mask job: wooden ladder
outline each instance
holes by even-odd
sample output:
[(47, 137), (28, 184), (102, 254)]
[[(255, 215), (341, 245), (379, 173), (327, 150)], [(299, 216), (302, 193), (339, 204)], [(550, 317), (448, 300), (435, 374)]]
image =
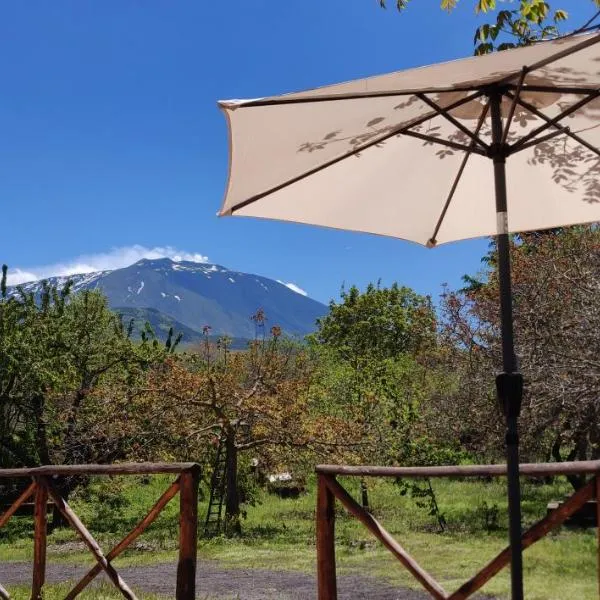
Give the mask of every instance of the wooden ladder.
[(210, 494), (209, 503), (204, 526), (204, 537), (213, 537), (219, 534), (221, 531), (223, 521), (222, 514), (226, 488), (226, 480), (227, 460), (225, 442), (221, 437), (216, 452), (211, 480)]

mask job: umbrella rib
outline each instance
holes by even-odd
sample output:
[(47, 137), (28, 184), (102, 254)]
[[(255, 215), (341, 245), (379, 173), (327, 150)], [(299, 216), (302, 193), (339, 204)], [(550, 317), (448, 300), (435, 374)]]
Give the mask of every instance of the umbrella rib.
[[(405, 90), (399, 91), (368, 92), (343, 95), (306, 96), (299, 98), (293, 98), (280, 97), (252, 100), (229, 106), (223, 101), (222, 106), (233, 109), (241, 107), (259, 107), (279, 105), (337, 101), (375, 98), (396, 97), (419, 94), (458, 92), (470, 92), (478, 90), (482, 86), (466, 85), (459, 85), (450, 87)], [(528, 72), (539, 69), (588, 47), (600, 42), (600, 34), (599, 34), (570, 47), (523, 68)], [(510, 81), (516, 77), (517, 73), (511, 73), (493, 82), (489, 82), (488, 86), (509, 85)], [(548, 91), (558, 88), (547, 88)]]
[(514, 153), (520, 152), (526, 149), (554, 138), (560, 135), (569, 135), (570, 131), (570, 127), (561, 127), (556, 130), (546, 135), (532, 140), (520, 146)]
[(522, 87), (524, 83), (525, 76), (527, 75), (528, 71), (524, 66), (522, 70), (517, 84), (514, 97), (513, 97), (505, 127), (502, 138), (502, 144), (506, 144), (512, 122), (516, 108), (518, 99), (519, 99)]
[[(600, 150), (575, 133), (569, 130), (564, 130), (565, 134), (597, 155), (600, 156)], [(518, 102), (521, 106), (540, 118), (548, 122), (552, 120), (534, 106), (520, 98)], [(554, 122), (552, 126), (556, 128), (560, 127)], [(509, 97), (510, 93), (508, 93)]]
[(282, 105), (286, 105), (340, 101), (395, 97), (399, 97), (415, 95), (421, 93), (443, 93), (466, 92), (478, 92), (480, 87), (468, 86), (461, 86), (442, 88), (415, 89), (399, 91), (368, 92), (353, 94), (322, 96), (310, 96), (299, 98), (287, 98), (283, 97), (266, 99), (250, 100), (237, 105), (233, 103), (230, 107), (225, 101), (221, 102), (222, 107), (234, 109), (241, 108), (264, 107)]
[[(427, 242), (427, 247), (434, 247), (437, 243), (436, 238), (438, 234), (449, 207), (472, 152), (472, 148), (470, 148), (466, 151), (456, 176), (452, 185), (445, 203), (437, 222), (432, 235)], [(488, 112), (490, 103), (488, 101), (483, 110), (478, 122), (475, 132), (476, 136), (478, 134), (482, 127)], [(476, 144), (472, 141), (472, 145)]]
[(449, 113), (448, 109), (445, 109), (427, 97), (425, 94), (420, 93), (415, 95), (422, 101), (435, 110), (438, 114), (442, 116), (458, 129), (464, 133), (474, 142), (482, 147), (486, 152), (489, 150), (489, 146), (475, 134), (462, 124)]
[[(505, 86), (515, 89), (519, 85), (509, 82), (520, 74), (519, 70), (500, 80), (478, 86), (455, 86), (444, 88), (435, 88), (400, 90), (376, 92), (365, 92), (353, 94), (336, 95), (310, 96), (299, 98), (288, 98), (282, 97), (243, 101), (239, 105), (234, 102), (220, 101), (221, 106), (234, 110), (238, 108), (268, 107), (270, 106), (328, 102), (396, 97), (401, 97), (422, 94), (440, 94), (460, 92), (475, 92), (481, 89), (483, 85), (488, 87)], [(524, 87), (522, 91), (543, 92), (558, 92), (578, 94), (590, 93), (591, 89), (587, 87), (558, 86), (529, 85)], [(533, 68), (523, 67), (528, 74)]]
[[(436, 113), (430, 112), (425, 115), (417, 119), (412, 122), (393, 129), (381, 137), (371, 141), (364, 145), (343, 154), (301, 174), (285, 182), (253, 196), (235, 205), (229, 209), (229, 214), (233, 214), (237, 210), (241, 209), (271, 194), (281, 190), (342, 161), (398, 135), (402, 134), (412, 127), (418, 126), (436, 116)], [(447, 110), (458, 107), (483, 95), (484, 91), (479, 91), (448, 105)], [(433, 138), (427, 138), (427, 141), (440, 141)], [(478, 149), (474, 150), (475, 151), (484, 154)]]
[(579, 101), (555, 117), (551, 118), (544, 118), (546, 122), (535, 129), (515, 143), (510, 150), (510, 154), (517, 152), (525, 144), (536, 137), (540, 133), (553, 126), (557, 126), (560, 121), (581, 108), (600, 95), (600, 90), (596, 89), (594, 93)]
[(600, 42), (600, 34), (599, 34), (569, 48), (561, 51), (551, 56), (541, 60), (527, 67), (529, 71), (539, 69), (550, 64), (586, 48)]
[(582, 26), (574, 31), (564, 36), (566, 38), (574, 36), (583, 32), (588, 31), (591, 29), (597, 29), (599, 25), (592, 26), (593, 22), (600, 16), (600, 11), (598, 11)]
[(437, 144), (461, 151), (479, 154), (483, 156), (487, 156), (487, 153), (482, 150), (475, 147), (475, 143), (469, 146), (441, 138), (438, 138), (409, 130), (401, 132), (401, 135), (411, 136), (425, 141), (432, 144)]
[[(558, 93), (580, 95), (592, 94), (596, 92), (597, 86), (595, 85), (591, 87), (579, 87), (556, 85), (557, 86), (549, 85), (526, 84), (522, 86), (522, 92), (529, 92), (552, 93)], [(517, 90), (518, 85), (512, 84), (506, 84), (504, 87)], [(531, 71), (526, 70), (526, 74)]]
[[(468, 85), (444, 88), (432, 88), (428, 89), (365, 93), (346, 95), (294, 98), (287, 98), (283, 97), (267, 99), (262, 99), (245, 102), (240, 106), (249, 107), (270, 106), (288, 104), (299, 104), (309, 102), (321, 102), (375, 98), (401, 96), (430, 93), (458, 92), (463, 91), (468, 92), (478, 90), (481, 86)], [(595, 44), (600, 42), (600, 34), (568, 48), (524, 68), (529, 72), (536, 70)], [(490, 82), (491, 86), (508, 84), (516, 76), (514, 72), (494, 82)]]

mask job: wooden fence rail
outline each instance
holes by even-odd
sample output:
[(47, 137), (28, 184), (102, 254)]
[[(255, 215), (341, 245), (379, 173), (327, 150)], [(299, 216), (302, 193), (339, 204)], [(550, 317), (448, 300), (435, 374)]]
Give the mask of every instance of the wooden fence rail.
[[(197, 512), (200, 466), (194, 463), (131, 463), (114, 465), (64, 465), (14, 469), (0, 469), (0, 478), (31, 478), (32, 482), (0, 517), (0, 528), (6, 524), (24, 502), (34, 496), (34, 536), (33, 569), (31, 600), (42, 600), (46, 566), (47, 507), (49, 498), (82, 540), (94, 557), (97, 563), (66, 596), (64, 600), (71, 600), (77, 597), (100, 572), (104, 571), (122, 595), (130, 600), (137, 600), (136, 596), (111, 563), (154, 522), (166, 505), (179, 493), (180, 500), (179, 523), (179, 555), (175, 599), (180, 600), (195, 600), (196, 559), (198, 518)], [(63, 476), (118, 475), (147, 475), (152, 474), (176, 474), (177, 478), (162, 495), (142, 520), (108, 553), (104, 554), (98, 543), (55, 487), (55, 478)], [(11, 600), (8, 591), (0, 584), (0, 600)]]
[[(317, 558), (318, 600), (337, 600), (335, 552), (335, 500), (339, 501), (347, 511), (361, 521), (365, 526), (399, 561), (429, 593), (435, 600), (465, 600), (476, 592), (510, 563), (510, 547), (505, 548), (470, 579), (453, 592), (448, 592), (428, 573), (416, 561), (384, 528), (367, 510), (358, 504), (337, 480), (335, 476), (436, 478), (443, 477), (497, 477), (506, 475), (506, 465), (482, 465), (427, 467), (393, 467), (320, 465), (316, 467), (318, 479), (317, 506)], [(571, 474), (592, 474), (590, 481), (559, 506), (522, 534), (522, 544), (524, 550), (534, 544), (580, 509), (587, 502), (600, 497), (600, 461), (579, 461), (581, 462), (525, 464), (520, 465), (520, 473), (525, 476), (536, 477)], [(598, 582), (600, 595), (600, 530), (599, 526), (598, 561)], [(600, 502), (597, 502), (597, 523), (600, 524)]]

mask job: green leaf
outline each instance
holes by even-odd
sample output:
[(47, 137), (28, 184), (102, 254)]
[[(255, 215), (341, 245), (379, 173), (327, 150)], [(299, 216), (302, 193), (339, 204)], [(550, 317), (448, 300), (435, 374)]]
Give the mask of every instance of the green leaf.
[(458, 0), (441, 0), (441, 8), (444, 10), (450, 11), (456, 7), (457, 1)]
[(482, 43), (477, 46), (475, 50), (475, 55), (478, 55), (477, 56), (486, 54), (491, 53), (494, 49), (493, 45), (490, 43)]
[(477, 5), (476, 3), (475, 11), (477, 14), (481, 12), (488, 12), (496, 8), (496, 0), (477, 0)]
[(555, 11), (554, 16), (554, 20), (556, 23), (567, 20), (568, 16), (568, 13), (563, 10), (559, 9)]

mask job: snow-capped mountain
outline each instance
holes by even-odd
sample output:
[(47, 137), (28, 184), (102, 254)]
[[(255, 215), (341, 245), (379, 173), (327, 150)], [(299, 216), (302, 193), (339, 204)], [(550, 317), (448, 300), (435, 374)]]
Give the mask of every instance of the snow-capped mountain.
[[(184, 338), (190, 338), (194, 332), (200, 334), (205, 325), (210, 326), (212, 335), (226, 335), (238, 338), (252, 338), (255, 334), (255, 325), (250, 317), (262, 308), (267, 318), (266, 327), (278, 325), (289, 335), (302, 336), (314, 330), (316, 320), (327, 312), (326, 306), (277, 281), (256, 275), (232, 271), (220, 265), (182, 261), (176, 262), (168, 258), (144, 259), (126, 268), (48, 279), (49, 284), (61, 287), (70, 279), (73, 283), (73, 292), (85, 289), (100, 289), (107, 295), (111, 307), (117, 311), (140, 320), (145, 316), (151, 321), (167, 323), (184, 330)], [(27, 292), (39, 293), (42, 282), (35, 281), (20, 286)], [(10, 288), (8, 293), (15, 293), (15, 288)]]

